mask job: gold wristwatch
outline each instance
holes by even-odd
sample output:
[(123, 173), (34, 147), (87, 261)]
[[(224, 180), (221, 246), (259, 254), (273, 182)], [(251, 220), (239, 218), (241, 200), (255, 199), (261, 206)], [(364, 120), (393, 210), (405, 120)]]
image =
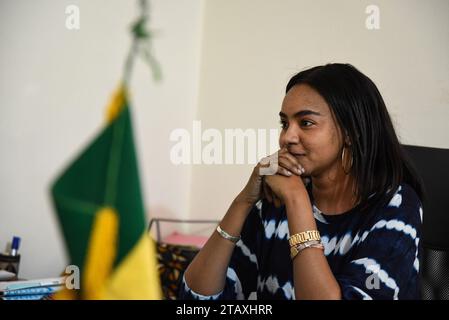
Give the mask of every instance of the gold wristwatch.
[(309, 230), (292, 235), (289, 239), (289, 243), (291, 247), (296, 245), (299, 244), (304, 243), (308, 241), (320, 241), (320, 235), (318, 230)]

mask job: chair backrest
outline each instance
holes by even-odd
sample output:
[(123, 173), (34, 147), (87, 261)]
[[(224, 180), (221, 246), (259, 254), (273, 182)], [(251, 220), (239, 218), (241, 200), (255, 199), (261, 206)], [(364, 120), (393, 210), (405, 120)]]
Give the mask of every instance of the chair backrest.
[(444, 149), (416, 146), (404, 145), (405, 151), (414, 165), (424, 184), (425, 197), (423, 201), (423, 233), (421, 241), (423, 249), (423, 257), (421, 269), (422, 285), (422, 295), (423, 299), (431, 300), (436, 299), (449, 299), (449, 186), (449, 149)]

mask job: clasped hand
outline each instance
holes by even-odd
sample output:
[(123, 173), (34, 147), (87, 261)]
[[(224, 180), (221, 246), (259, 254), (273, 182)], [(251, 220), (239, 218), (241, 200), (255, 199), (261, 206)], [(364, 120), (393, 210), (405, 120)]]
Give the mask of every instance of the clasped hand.
[(305, 178), (305, 170), (296, 157), (290, 153), (286, 148), (282, 148), (277, 152), (261, 161), (262, 164), (260, 168), (262, 179), (262, 196), (277, 207), (279, 207), (288, 201), (289, 197), (293, 197), (301, 192), (306, 192), (304, 182)]

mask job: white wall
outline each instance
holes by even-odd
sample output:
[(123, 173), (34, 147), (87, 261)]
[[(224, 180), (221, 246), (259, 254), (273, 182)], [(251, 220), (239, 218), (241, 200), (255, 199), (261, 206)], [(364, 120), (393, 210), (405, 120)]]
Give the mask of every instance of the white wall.
[[(203, 127), (230, 128), (278, 128), (278, 115), (286, 84), (291, 76), (302, 69), (331, 62), (347, 62), (354, 65), (369, 76), (378, 86), (385, 100), (402, 141), (406, 143), (449, 148), (449, 132), (447, 125), (449, 114), (449, 2), (445, 0), (422, 1), (418, 0), (356, 0), (334, 1), (317, 0), (311, 1), (289, 0), (275, 1), (247, 0), (207, 0), (205, 7), (205, 14), (198, 118), (202, 120)], [(194, 167), (192, 186), (192, 217), (222, 217), (232, 200), (243, 187), (251, 173), (252, 165), (209, 166), (199, 165)], [(377, 4), (380, 10), (380, 30), (368, 30), (365, 26), (366, 15), (365, 10), (369, 4)]]
[[(111, 0), (77, 0), (66, 1), (54, 0), (9, 0), (0, 2), (0, 117), (0, 252), (13, 235), (22, 236), (20, 277), (28, 278), (56, 276), (63, 270), (67, 263), (58, 225), (49, 198), (48, 190), (51, 182), (72, 157), (95, 136), (104, 122), (105, 106), (122, 75), (122, 66), (130, 45), (129, 27), (138, 15), (137, 1)], [(141, 62), (136, 65), (131, 84), (134, 103), (135, 136), (137, 140), (147, 209), (152, 216), (176, 217), (186, 215), (189, 204), (190, 168), (170, 166), (168, 137), (172, 127), (189, 127), (194, 116), (197, 103), (202, 6), (202, 0), (152, 0), (150, 25), (157, 33), (154, 43), (155, 55), (161, 64), (164, 76), (162, 84), (154, 84), (147, 66)], [(80, 6), (80, 31), (70, 31), (65, 28), (65, 9), (69, 3)]]

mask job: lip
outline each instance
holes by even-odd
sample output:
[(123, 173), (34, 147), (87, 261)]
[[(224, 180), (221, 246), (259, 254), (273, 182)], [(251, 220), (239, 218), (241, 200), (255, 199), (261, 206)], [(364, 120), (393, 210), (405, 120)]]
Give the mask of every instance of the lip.
[(303, 156), (306, 154), (302, 153), (291, 153), (292, 155), (297, 156)]

